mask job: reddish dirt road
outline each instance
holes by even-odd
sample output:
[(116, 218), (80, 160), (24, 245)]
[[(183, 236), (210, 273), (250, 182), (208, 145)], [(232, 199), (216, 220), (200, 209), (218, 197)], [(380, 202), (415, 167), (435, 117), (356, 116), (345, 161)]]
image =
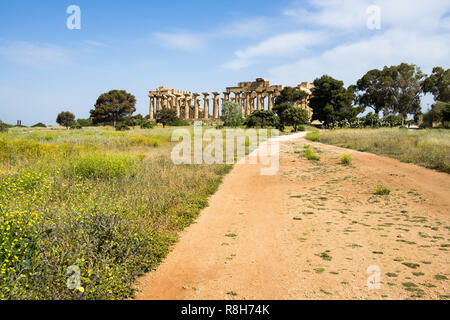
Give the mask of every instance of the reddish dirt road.
[[(195, 224), (186, 229), (162, 265), (138, 281), (138, 299), (407, 299), (450, 299), (450, 228), (450, 175), (387, 158), (307, 141), (301, 138), (282, 143), (280, 153), (280, 169), (275, 176), (260, 176), (260, 165), (240, 164), (224, 179), (223, 183)], [(308, 161), (301, 155), (305, 143), (317, 149), (321, 161)], [(379, 269), (380, 289), (368, 289), (367, 279), (372, 275), (376, 277)], [(385, 196), (373, 195), (378, 184), (388, 186), (392, 194)], [(339, 158), (342, 153), (352, 154), (353, 162), (351, 166), (341, 166)], [(365, 273), (372, 266), (371, 274)]]

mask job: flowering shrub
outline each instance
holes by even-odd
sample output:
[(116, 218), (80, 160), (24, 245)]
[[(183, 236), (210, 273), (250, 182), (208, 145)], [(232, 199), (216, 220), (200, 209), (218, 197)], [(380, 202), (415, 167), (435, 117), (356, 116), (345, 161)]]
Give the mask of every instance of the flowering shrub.
[[(176, 239), (178, 232), (193, 221), (200, 210), (206, 206), (208, 196), (215, 191), (223, 175), (229, 170), (230, 166), (175, 166), (170, 160), (170, 148), (154, 148), (150, 141), (169, 141), (168, 137), (148, 137), (145, 143), (136, 140), (136, 136), (126, 133), (118, 137), (95, 134), (52, 133), (53, 139), (44, 142), (43, 138), (46, 134), (19, 133), (11, 131), (0, 139), (0, 256), (0, 299), (120, 299), (133, 297), (135, 278), (151, 270), (161, 262)], [(72, 289), (67, 285), (74, 266), (80, 270), (80, 286)], [(108, 144), (110, 139), (121, 139), (119, 144)], [(127, 152), (123, 150), (124, 145), (129, 145)]]

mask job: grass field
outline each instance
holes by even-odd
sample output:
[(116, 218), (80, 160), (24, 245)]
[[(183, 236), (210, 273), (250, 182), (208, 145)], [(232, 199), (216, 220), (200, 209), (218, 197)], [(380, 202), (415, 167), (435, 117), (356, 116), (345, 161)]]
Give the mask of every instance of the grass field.
[(384, 128), (380, 129), (339, 129), (308, 133), (307, 137), (308, 139), (338, 146), (392, 157), (404, 162), (408, 162), (429, 168), (445, 172), (450, 173), (450, 130), (440, 129), (410, 131), (405, 129), (391, 128)]
[[(179, 232), (193, 221), (201, 209), (207, 205), (207, 199), (217, 189), (223, 175), (232, 168), (228, 165), (174, 165), (169, 156), (174, 143), (170, 141), (171, 128), (145, 130), (137, 129), (127, 132), (117, 132), (110, 128), (96, 128), (73, 131), (58, 129), (31, 129), (23, 128), (0, 134), (0, 299), (121, 299), (133, 296), (133, 285), (136, 278), (155, 267), (164, 258)], [(75, 271), (66, 272), (69, 266), (76, 266), (80, 268), (81, 284), (74, 290), (68, 289), (68, 282), (76, 276)]]

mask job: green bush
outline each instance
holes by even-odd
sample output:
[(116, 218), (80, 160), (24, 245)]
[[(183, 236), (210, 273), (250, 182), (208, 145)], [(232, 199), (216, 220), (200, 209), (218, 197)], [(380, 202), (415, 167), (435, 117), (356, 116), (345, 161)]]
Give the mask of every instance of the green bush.
[(341, 162), (343, 165), (347, 165), (347, 166), (351, 165), (352, 161), (352, 156), (349, 154), (343, 154), (341, 157)]
[(45, 128), (48, 127), (44, 124), (40, 122), (32, 126), (32, 128)]
[(279, 118), (273, 111), (269, 110), (255, 110), (248, 116), (244, 124), (248, 127), (257, 127), (264, 128), (268, 126), (276, 127), (280, 124)]
[(126, 123), (121, 122), (117, 124), (115, 128), (117, 132), (118, 131), (126, 131), (130, 130), (130, 129)]
[(320, 159), (320, 157), (319, 156), (315, 154), (314, 149), (313, 149), (308, 145), (304, 147), (304, 155), (306, 159), (314, 161), (319, 161)]
[(77, 119), (76, 121), (83, 127), (88, 127), (93, 126), (93, 123), (91, 119)]
[(306, 139), (307, 139), (311, 141), (315, 141), (313, 142), (319, 141), (319, 133), (315, 132), (309, 132), (308, 134), (307, 132)]
[(301, 125), (297, 127), (297, 131), (302, 132), (306, 131), (306, 127), (302, 125)]
[(155, 127), (156, 126), (156, 122), (152, 121), (145, 120), (141, 120), (140, 124), (140, 128), (145, 129), (151, 129)]
[(70, 128), (71, 129), (73, 130), (78, 129), (82, 129), (82, 127), (79, 122), (75, 121), (71, 123)]
[(190, 122), (182, 119), (177, 119), (168, 123), (169, 126), (190, 126), (191, 124)]
[(240, 107), (237, 103), (229, 102), (231, 101), (227, 101), (223, 104), (222, 109), (222, 113), (221, 120), (223, 121), (224, 125), (224, 126), (233, 127), (237, 127), (241, 125), (244, 121), (241, 111)]
[(74, 160), (66, 170), (66, 175), (74, 177), (102, 179), (120, 178), (129, 175), (134, 175), (137, 162), (137, 158), (125, 155), (110, 155), (98, 153), (92, 153), (80, 157)]
[(8, 132), (8, 126), (4, 123), (1, 121), (0, 122), (0, 132)]
[(390, 190), (389, 188), (383, 185), (378, 185), (375, 190), (375, 194), (378, 195), (389, 195), (391, 191)]

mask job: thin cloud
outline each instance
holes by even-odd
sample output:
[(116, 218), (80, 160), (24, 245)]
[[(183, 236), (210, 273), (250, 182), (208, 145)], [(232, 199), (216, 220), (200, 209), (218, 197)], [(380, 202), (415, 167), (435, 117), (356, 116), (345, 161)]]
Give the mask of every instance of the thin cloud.
[(15, 41), (13, 42), (8, 42), (0, 47), (0, 55), (5, 59), (21, 65), (37, 68), (43, 68), (51, 66), (63, 66), (71, 64), (70, 55), (68, 50), (59, 46), (48, 44), (37, 44), (21, 41)]
[(367, 71), (374, 68), (381, 68), (386, 65), (392, 65), (404, 62), (416, 64), (429, 72), (434, 65), (448, 65), (450, 53), (450, 36), (443, 34), (412, 34), (404, 30), (392, 30), (383, 34), (370, 37), (356, 42), (340, 45), (325, 51), (317, 56), (300, 59), (293, 63), (283, 65), (270, 69), (269, 73), (274, 81), (294, 84), (300, 80), (311, 81), (324, 74), (328, 74), (332, 76), (345, 81), (347, 85), (353, 83)]
[(189, 52), (194, 52), (202, 50), (207, 46), (206, 36), (204, 34), (186, 33), (172, 33), (155, 32), (153, 35), (154, 40), (158, 42), (164, 46), (170, 48), (184, 51)]
[(311, 26), (331, 28), (331, 31), (344, 30), (348, 32), (360, 31), (366, 28), (366, 22), (369, 16), (367, 9), (372, 6), (380, 7), (381, 21), (383, 28), (393, 28), (404, 27), (410, 29), (424, 29), (435, 28), (439, 23), (440, 18), (450, 10), (450, 2), (447, 0), (431, 0), (427, 1), (419, 0), (316, 0), (309, 0), (309, 10), (302, 7), (298, 8), (293, 6), (282, 11), (285, 16), (295, 19), (300, 23)]
[(269, 30), (271, 23), (268, 18), (262, 17), (257, 17), (245, 20), (247, 19), (242, 19), (238, 21), (229, 24), (221, 28), (216, 32), (217, 36), (237, 37), (242, 38), (251, 38), (260, 36), (266, 34)]
[(233, 70), (238, 70), (251, 65), (255, 62), (255, 58), (266, 57), (279, 57), (290, 56), (304, 52), (308, 48), (324, 42), (326, 38), (325, 34), (321, 32), (300, 32), (286, 33), (269, 38), (253, 46), (251, 46), (243, 50), (239, 50), (235, 52), (236, 58), (229, 62), (223, 64), (223, 67)]

